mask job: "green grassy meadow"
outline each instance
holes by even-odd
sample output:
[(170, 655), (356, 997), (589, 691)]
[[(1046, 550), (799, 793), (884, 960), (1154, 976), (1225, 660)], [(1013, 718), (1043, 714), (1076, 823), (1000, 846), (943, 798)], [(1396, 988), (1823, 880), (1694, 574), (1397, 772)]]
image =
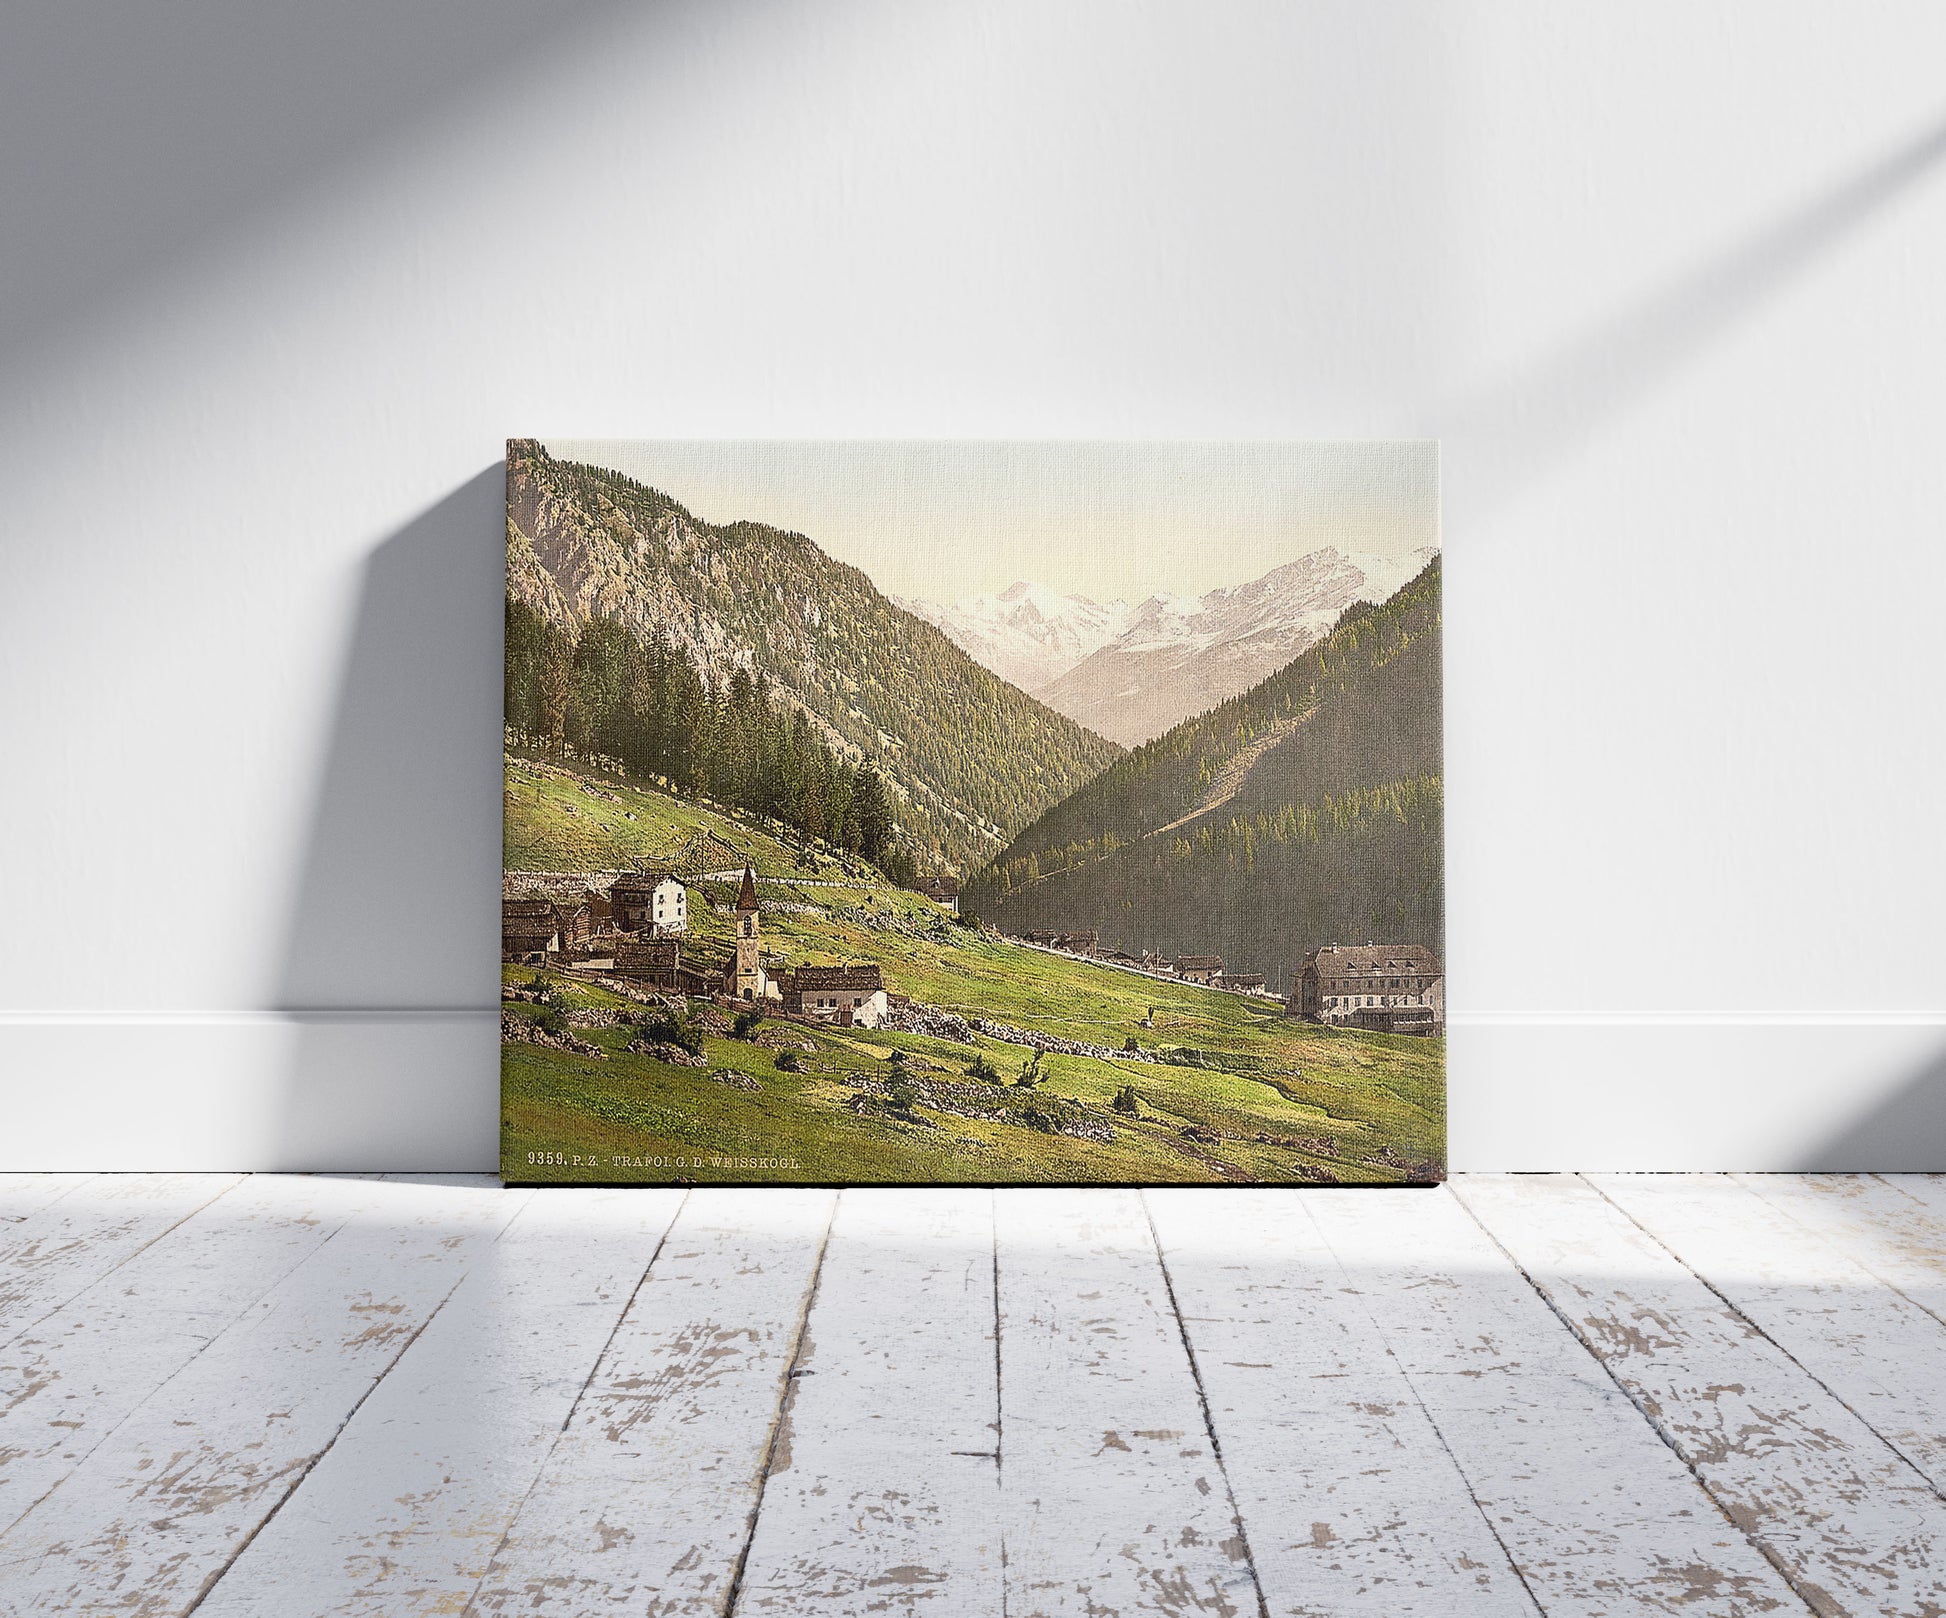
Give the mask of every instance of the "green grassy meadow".
[[(602, 1060), (514, 1040), (503, 1044), (503, 1174), (518, 1182), (1283, 1182), (1385, 1183), (1432, 1178), (1444, 1149), (1444, 1041), (1323, 1028), (1284, 1017), (1281, 1006), (1036, 951), (958, 924), (918, 895), (892, 887), (856, 859), (784, 841), (777, 831), (643, 787), (509, 755), (505, 845), (507, 870), (597, 870), (704, 846), (753, 860), (761, 876), (800, 879), (761, 884), (763, 941), (789, 964), (877, 960), (889, 986), (920, 1003), (1118, 1050), (1130, 1036), (1175, 1063), (1046, 1053), (1032, 1091), (1015, 1084), (1032, 1052), (992, 1038), (973, 1046), (916, 1034), (816, 1027), (767, 1019), (759, 1033), (803, 1042), (796, 1072), (778, 1067), (779, 1052), (748, 1040), (705, 1034), (706, 1071), (625, 1052), (635, 1029), (574, 1026), (574, 1034), (607, 1052)], [(686, 953), (711, 969), (728, 954), (730, 883), (693, 886)], [(641, 1010), (597, 986), (550, 973), (567, 1013)], [(928, 1087), (942, 1100), (972, 1097), (978, 1117), (926, 1105)], [(967, 1072), (980, 1056), (999, 1073), (998, 1085)], [(1127, 1086), (1137, 1092), (1134, 1116), (1112, 1105)], [(507, 983), (529, 984), (531, 969), (506, 967)], [(538, 1007), (509, 1002), (509, 1015), (532, 1018)], [(1056, 1132), (1076, 1121), (1097, 1139)]]

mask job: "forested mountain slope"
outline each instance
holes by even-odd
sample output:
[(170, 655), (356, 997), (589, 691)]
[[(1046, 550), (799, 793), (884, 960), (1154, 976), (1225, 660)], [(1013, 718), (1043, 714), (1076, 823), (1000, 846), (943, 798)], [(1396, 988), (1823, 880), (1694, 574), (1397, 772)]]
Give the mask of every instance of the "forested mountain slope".
[[(729, 696), (738, 671), (776, 708), (779, 724), (801, 712), (817, 743), (849, 768), (872, 759), (885, 778), (902, 841), (921, 864), (971, 868), (992, 855), (1010, 833), (1068, 795), (1117, 756), (1119, 749), (982, 669), (938, 630), (887, 600), (861, 571), (832, 560), (810, 538), (751, 522), (708, 525), (668, 496), (611, 471), (552, 458), (537, 441), (517, 440), (508, 452), (508, 589), (511, 600), (563, 636), (586, 640), (590, 624), (620, 626), (655, 658), (678, 655), (703, 678), (696, 702), (756, 712), (742, 689)], [(541, 729), (569, 722), (561, 714), (537, 712), (549, 678), (537, 673), (530, 684)]]
[(1325, 640), (1252, 689), (1129, 753), (1022, 831), (969, 887), (963, 904), (1005, 927), (1101, 928), (1105, 943), (1166, 953), (1222, 953), (1233, 967), (1267, 971), (1281, 985), (1307, 952), (1327, 941), (1414, 942), (1443, 952), (1440, 570), (1437, 558), (1386, 602), (1349, 608)]

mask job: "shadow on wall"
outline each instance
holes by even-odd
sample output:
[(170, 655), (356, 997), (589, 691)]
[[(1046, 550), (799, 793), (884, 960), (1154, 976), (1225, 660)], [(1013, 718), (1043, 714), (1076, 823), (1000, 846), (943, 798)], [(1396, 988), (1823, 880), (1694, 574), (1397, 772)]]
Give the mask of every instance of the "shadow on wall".
[(293, 1018), (292, 1051), (273, 1149), (280, 1167), (488, 1168), (496, 1156), (497, 1028), (488, 1009), (497, 1003), (504, 519), (504, 471), (497, 463), (479, 473), (380, 545), (367, 561), (312, 821), (291, 903), (275, 1004)]
[(1454, 402), (1434, 424), (1451, 450), (1446, 460), (1449, 521), (1461, 511), (1473, 519), (1490, 514), (1594, 438), (1612, 421), (1708, 354), (1712, 347), (1936, 171), (1946, 156), (1946, 119), (1937, 119), (1890, 151), (1825, 188), (1730, 247), (1613, 312), (1571, 341), (1496, 386)]
[(66, 0), (8, 9), (8, 49), (0, 55), (0, 149), (33, 159), (0, 166), (0, 208), (10, 224), (0, 255), (7, 295), (0, 317), (0, 364), (12, 363), (28, 345), (47, 345), (125, 295), (221, 248), (234, 232), (346, 169), (383, 163), (388, 147), (482, 85), (531, 73), (536, 57), (579, 43), (583, 27), (625, 11), (615, 0), (470, 0), (469, 4), (396, 5), (387, 0), (336, 0), (325, 6), (264, 6), (256, 0), (189, 0), (170, 6), (129, 5), (119, 0)]
[(1801, 1155), (1789, 1168), (1801, 1172), (1939, 1172), (1946, 1169), (1946, 1045), (1941, 1045), (1912, 1071), (1886, 1099)]

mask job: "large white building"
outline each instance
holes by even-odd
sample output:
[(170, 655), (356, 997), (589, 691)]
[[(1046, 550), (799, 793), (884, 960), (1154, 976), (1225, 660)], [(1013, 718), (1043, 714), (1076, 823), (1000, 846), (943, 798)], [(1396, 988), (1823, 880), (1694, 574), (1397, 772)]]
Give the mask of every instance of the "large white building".
[(1437, 957), (1425, 946), (1371, 944), (1352, 946), (1329, 944), (1315, 951), (1296, 973), (1287, 1007), (1289, 1014), (1332, 1025), (1360, 1027), (1389, 1032), (1432, 1033), (1444, 1029), (1443, 972)]

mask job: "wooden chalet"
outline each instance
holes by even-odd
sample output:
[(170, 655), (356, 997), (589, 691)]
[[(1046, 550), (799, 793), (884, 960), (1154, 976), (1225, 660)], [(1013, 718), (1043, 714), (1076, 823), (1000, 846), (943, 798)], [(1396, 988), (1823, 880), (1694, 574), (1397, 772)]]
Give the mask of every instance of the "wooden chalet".
[(560, 924), (554, 904), (546, 899), (503, 899), (502, 962), (532, 965), (545, 965), (548, 954), (561, 948)]
[(623, 938), (616, 944), (613, 974), (651, 987), (699, 996), (711, 993), (715, 986), (715, 978), (687, 964), (682, 960), (682, 943), (678, 938)]
[(556, 900), (551, 901), (560, 938), (560, 947), (565, 950), (585, 943), (595, 935), (596, 927), (593, 910), (587, 898)]
[(1087, 929), (1071, 931), (1047, 930), (1032, 930), (1018, 935), (1022, 942), (1074, 954), (1092, 957), (1099, 952), (1100, 934), (1098, 930)]
[(1174, 963), (1173, 969), (1176, 975), (1186, 981), (1207, 984), (1215, 984), (1223, 975), (1223, 958), (1219, 955), (1179, 956)]
[(942, 874), (925, 877), (916, 882), (914, 889), (924, 897), (957, 915), (961, 886), (956, 878)]

